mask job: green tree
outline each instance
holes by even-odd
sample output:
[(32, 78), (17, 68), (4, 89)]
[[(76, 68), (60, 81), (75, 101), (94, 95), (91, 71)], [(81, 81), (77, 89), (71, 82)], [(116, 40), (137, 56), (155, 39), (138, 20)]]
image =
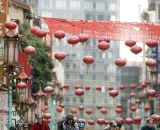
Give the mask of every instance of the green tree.
[(33, 84), (32, 91), (33, 93), (37, 91), (38, 91), (39, 87), (43, 87), (42, 88), (46, 87), (47, 83), (52, 80), (52, 71), (53, 65), (50, 61), (50, 55), (49, 57), (50, 48), (46, 45), (43, 43), (42, 39), (35, 36), (30, 32), (30, 27), (28, 23), (23, 23), (25, 24), (21, 25), (19, 30), (21, 35), (22, 34), (24, 35), (19, 41), (19, 45), (20, 43), (22, 47), (22, 51), (26, 46), (30, 45), (34, 47), (35, 47), (36, 51), (34, 55), (32, 55), (30, 59), (29, 59), (32, 64), (33, 70)]

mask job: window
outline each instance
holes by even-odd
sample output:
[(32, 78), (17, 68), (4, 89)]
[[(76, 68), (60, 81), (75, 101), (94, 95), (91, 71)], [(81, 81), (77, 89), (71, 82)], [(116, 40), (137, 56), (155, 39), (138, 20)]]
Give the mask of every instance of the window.
[(158, 14), (158, 20), (160, 20), (160, 4), (158, 4), (158, 12), (157, 10)]
[(76, 97), (73, 97), (73, 102), (76, 102)]
[(66, 68), (70, 68), (70, 64), (67, 62), (65, 65)]
[(115, 11), (116, 10), (116, 6), (115, 3), (110, 3), (109, 8), (111, 11)]
[(103, 15), (98, 15), (97, 18), (97, 20), (105, 20), (105, 16)]
[(96, 80), (96, 75), (92, 75), (92, 80)]
[(88, 11), (93, 10), (93, 2), (89, 1), (85, 1), (84, 4), (84, 9), (86, 10), (90, 10)]
[(86, 14), (85, 17), (87, 20), (95, 20), (96, 18), (96, 16), (92, 14)]
[(67, 78), (65, 79), (67, 79), (71, 78), (70, 77), (69, 73), (68, 75), (67, 73), (65, 77)]
[[(48, 9), (51, 9), (52, 7), (52, 0), (42, 0), (41, 5), (42, 3), (41, 7)], [(44, 5), (45, 5), (45, 6), (44, 7)]]
[(66, 1), (64, 0), (57, 0), (56, 3), (56, 9), (66, 9)]
[(70, 9), (73, 10), (80, 10), (80, 1), (76, 1), (72, 0), (71, 2), (70, 0)]
[(102, 2), (96, 2), (96, 10), (99, 11), (104, 11), (105, 9), (105, 4)]

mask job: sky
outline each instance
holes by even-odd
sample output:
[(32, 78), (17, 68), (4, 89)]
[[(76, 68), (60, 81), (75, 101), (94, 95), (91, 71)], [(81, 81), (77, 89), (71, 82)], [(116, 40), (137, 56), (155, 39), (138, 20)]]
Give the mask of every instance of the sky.
[[(140, 14), (142, 11), (147, 9), (148, 2), (147, 4), (147, 1), (149, 0), (120, 0), (120, 21), (127, 22), (141, 22), (140, 19)], [(126, 46), (125, 46), (124, 42), (119, 43), (121, 44), (120, 51), (120, 57), (126, 58), (128, 60), (132, 61), (137, 60), (141, 61), (142, 59), (141, 60), (142, 56), (142, 53), (138, 54), (138, 56), (136, 56), (132, 53), (130, 52), (130, 48)], [(142, 43), (138, 43), (136, 44), (142, 46)]]

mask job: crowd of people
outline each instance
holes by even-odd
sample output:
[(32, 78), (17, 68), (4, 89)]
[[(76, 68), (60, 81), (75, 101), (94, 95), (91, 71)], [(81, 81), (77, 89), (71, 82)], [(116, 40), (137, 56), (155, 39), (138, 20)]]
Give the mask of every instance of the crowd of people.
[[(64, 117), (63, 116), (62, 120), (57, 123), (57, 129), (55, 130), (86, 130), (86, 121), (83, 119), (77, 119), (79, 120), (75, 121), (73, 114), (70, 113), (68, 114)], [(35, 114), (36, 119), (37, 121), (33, 124), (32, 125), (30, 129), (27, 128), (27, 125), (24, 126), (26, 127), (24, 127), (20, 129), (19, 129), (15, 127), (11, 127), (10, 130), (50, 130), (49, 126), (47, 124), (43, 123), (42, 118), (43, 120), (43, 114), (41, 113), (37, 114)], [(112, 121), (102, 130), (124, 130), (123, 122), (113, 121)], [(146, 124), (141, 128), (139, 129), (142, 130), (159, 130), (154, 127), (154, 123), (153, 119), (149, 118), (146, 120)]]

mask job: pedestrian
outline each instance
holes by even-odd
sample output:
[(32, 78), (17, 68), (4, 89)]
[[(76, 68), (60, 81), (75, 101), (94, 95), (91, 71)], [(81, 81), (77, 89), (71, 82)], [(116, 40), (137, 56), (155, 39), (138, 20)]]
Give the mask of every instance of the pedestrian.
[(39, 114), (35, 114), (35, 116), (37, 120), (37, 122), (32, 125), (31, 130), (50, 130), (48, 126), (49, 125), (47, 125), (42, 122), (43, 116), (43, 114), (41, 113), (37, 113)]
[(57, 126), (58, 124), (58, 130), (63, 130), (63, 122), (65, 122), (66, 118), (65, 114), (62, 118), (62, 120), (58, 121)]
[(66, 115), (66, 119), (63, 123), (63, 130), (79, 130), (78, 124), (74, 121), (74, 117), (73, 114), (70, 113)]
[(116, 121), (111, 121), (109, 124), (109, 126), (105, 127), (104, 130), (116, 130), (117, 125)]
[(16, 130), (16, 127), (14, 126), (12, 126), (8, 129), (11, 130)]
[(79, 118), (78, 123), (79, 130), (85, 130), (86, 123), (85, 119), (80, 119)]
[(154, 126), (154, 122), (153, 119), (150, 118), (146, 120), (146, 125), (141, 128), (141, 130), (156, 130)]
[(116, 120), (117, 125), (115, 130), (122, 130), (122, 122), (117, 122)]

